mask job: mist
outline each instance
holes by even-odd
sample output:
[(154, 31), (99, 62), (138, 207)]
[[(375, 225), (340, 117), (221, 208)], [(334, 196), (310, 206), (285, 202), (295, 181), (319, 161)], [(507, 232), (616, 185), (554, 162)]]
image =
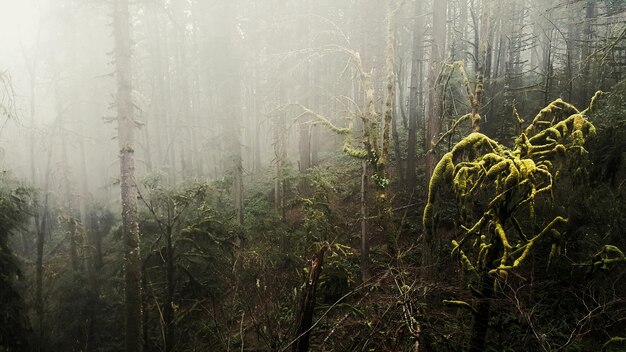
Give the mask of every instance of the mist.
[(623, 345), (624, 297), (624, 185), (626, 37), (626, 2), (613, 0), (294, 0), (0, 0), (0, 205), (2, 297), (6, 297), (0, 351), (339, 351), (378, 350), (382, 351), (595, 350)]

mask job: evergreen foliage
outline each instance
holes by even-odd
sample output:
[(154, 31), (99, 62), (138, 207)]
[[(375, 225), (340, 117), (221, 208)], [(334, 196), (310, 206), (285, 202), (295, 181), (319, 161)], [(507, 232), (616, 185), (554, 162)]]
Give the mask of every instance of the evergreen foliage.
[(21, 268), (22, 264), (14, 253), (10, 246), (11, 238), (22, 233), (30, 215), (33, 211), (33, 191), (14, 178), (11, 174), (4, 171), (0, 174), (0, 351), (27, 351), (31, 342), (32, 332), (26, 315), (27, 311), (24, 304), (23, 277)]

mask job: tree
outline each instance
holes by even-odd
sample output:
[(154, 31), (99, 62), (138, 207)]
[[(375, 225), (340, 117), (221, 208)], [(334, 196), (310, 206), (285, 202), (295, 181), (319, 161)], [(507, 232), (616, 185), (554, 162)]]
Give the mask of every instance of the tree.
[(15, 92), (14, 92), (9, 73), (5, 71), (0, 71), (0, 117), (10, 118), (15, 116), (15, 107), (14, 98)]
[[(438, 76), (445, 59), (446, 36), (447, 0), (433, 2), (433, 21), (432, 32), (433, 39), (432, 43), (428, 85), (429, 92), (428, 99), (425, 144), (426, 155), (425, 158), (426, 181), (432, 178), (436, 163), (436, 157), (433, 150), (431, 149), (431, 145), (441, 130), (442, 108), (442, 94), (438, 88)], [(427, 279), (432, 273), (429, 269), (436, 260), (435, 254), (438, 243), (437, 239), (425, 233), (423, 238), (422, 261), (422, 265), (424, 269), (422, 273), (423, 279)]]
[(240, 44), (241, 40), (238, 34), (237, 13), (238, 1), (229, 1), (223, 3), (220, 8), (218, 20), (220, 24), (221, 36), (217, 43), (223, 50), (218, 62), (222, 83), (220, 96), (223, 100), (222, 110), (225, 114), (222, 121), (224, 132), (224, 144), (226, 148), (226, 169), (232, 181), (232, 197), (235, 219), (238, 224), (243, 224), (244, 218), (244, 204), (243, 165), (241, 147), (242, 112), (241, 99), (242, 84), (240, 62), (241, 51)]
[(25, 187), (4, 171), (0, 176), (0, 350), (7, 351), (28, 351), (31, 339), (32, 333), (26, 314), (26, 309), (19, 286), (23, 276), (19, 266), (18, 258), (14, 255), (9, 246), (9, 236), (27, 222), (28, 216), (33, 210), (32, 190)]
[(415, 4), (411, 67), (409, 109), (407, 161), (406, 168), (407, 175), (406, 180), (408, 188), (412, 190), (416, 187), (417, 183), (417, 139), (418, 121), (420, 109), (423, 109), (422, 80), (423, 41), (424, 39), (425, 26), (422, 14), (423, 8), (423, 0), (417, 0)]
[[(513, 149), (509, 150), (483, 134), (475, 132), (464, 138), (442, 157), (430, 180), (428, 200), (423, 216), (424, 232), (430, 237), (437, 236), (436, 207), (442, 194), (448, 189), (453, 190), (460, 217), (457, 221), (461, 230), (460, 235), (452, 240), (452, 252), (458, 259), (461, 266), (470, 278), (470, 288), (477, 302), (473, 305), (462, 301), (446, 301), (450, 304), (469, 308), (473, 314), (473, 322), (469, 351), (474, 352), (484, 351), (494, 291), (497, 286), (496, 278), (505, 278), (523, 264), (541, 241), (552, 242), (552, 257), (557, 251), (561, 228), (568, 220), (559, 215), (543, 223), (539, 232), (535, 230), (535, 222), (545, 221), (535, 215), (534, 210), (540, 199), (551, 193), (555, 182), (563, 182), (555, 175), (561, 170), (565, 160), (575, 160), (584, 157), (586, 152), (583, 147), (587, 138), (595, 136), (595, 127), (584, 117), (588, 110), (582, 111), (559, 99), (550, 104), (536, 115), (532, 122), (518, 138)], [(527, 237), (531, 233), (537, 233), (531, 237)]]
[(114, 52), (115, 66), (115, 72), (117, 79), (117, 97), (116, 101), (120, 166), (120, 180), (122, 211), (122, 226), (124, 245), (125, 305), (125, 344), (127, 352), (141, 352), (143, 348), (142, 292), (141, 287), (142, 274), (141, 270), (140, 241), (137, 208), (137, 187), (135, 177), (134, 150), (134, 131), (136, 124), (134, 117), (134, 106), (132, 96), (131, 25), (128, 0), (115, 0), (114, 7), (114, 30), (115, 48)]
[(159, 259), (163, 260), (165, 276), (165, 285), (162, 304), (163, 317), (162, 315), (163, 347), (164, 351), (172, 351), (176, 345), (175, 328), (174, 320), (175, 316), (175, 309), (174, 295), (176, 288), (176, 261), (177, 257), (176, 246), (181, 228), (181, 223), (184, 219), (185, 212), (192, 206), (201, 207), (200, 201), (205, 195), (208, 186), (202, 183), (185, 185), (171, 188), (164, 186), (163, 181), (158, 178), (148, 178), (143, 183), (143, 187), (147, 190), (146, 194), (139, 193), (139, 198), (149, 212), (157, 226), (159, 238), (165, 238), (165, 250), (159, 252)]

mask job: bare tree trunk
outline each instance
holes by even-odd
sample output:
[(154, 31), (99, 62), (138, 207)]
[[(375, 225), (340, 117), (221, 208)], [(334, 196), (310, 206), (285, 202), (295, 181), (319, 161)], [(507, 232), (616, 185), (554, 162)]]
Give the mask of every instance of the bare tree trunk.
[(545, 77), (544, 84), (544, 100), (543, 104), (547, 105), (549, 101), (552, 88), (553, 62), (552, 64), (552, 41), (553, 31), (550, 31), (547, 40), (547, 46), (543, 46), (543, 53), (544, 73)]
[(174, 287), (174, 250), (172, 241), (173, 231), (173, 227), (168, 224), (166, 231), (166, 293), (164, 303), (164, 320), (165, 330), (164, 339), (165, 351), (168, 352), (172, 350), (174, 344), (173, 341), (173, 310), (172, 303), (173, 305)]
[[(311, 135), (310, 130), (312, 126), (308, 123), (311, 121), (311, 117), (307, 115), (303, 117), (302, 121), (298, 121), (299, 125), (299, 171), (303, 173), (307, 172), (311, 167)], [(303, 75), (302, 83), (301, 85), (302, 89), (301, 96), (305, 96), (306, 103), (305, 105), (311, 108), (312, 102), (312, 73), (311, 62), (307, 60), (304, 64), (305, 65)], [(303, 31), (303, 35), (307, 43), (307, 47), (313, 47), (311, 32), (310, 4), (308, 0), (303, 3), (304, 8), (303, 12), (307, 15), (305, 21)], [(305, 181), (300, 185), (306, 195), (307, 186)]]
[(44, 196), (42, 208), (41, 212), (37, 211), (36, 220), (37, 241), (36, 244), (37, 249), (36, 266), (36, 278), (35, 309), (37, 317), (37, 350), (41, 351), (44, 344), (44, 323), (45, 319), (44, 314), (43, 287), (43, 254), (45, 242), (45, 237), (48, 227), (49, 209), (48, 211), (49, 195), (49, 187), (52, 153), (53, 148), (51, 146), (48, 150), (46, 171), (43, 190)]
[[(36, 241), (36, 267), (35, 290), (35, 309), (37, 325), (36, 338), (37, 351), (41, 351), (43, 346), (44, 316), (43, 287), (43, 254), (45, 242), (45, 230), (47, 227), (48, 193), (47, 180), (51, 157), (52, 147), (48, 148), (48, 155), (45, 186), (43, 190), (44, 195), (43, 212), (38, 211), (35, 213), (34, 222), (35, 231), (37, 236)], [(29, 75), (29, 101), (30, 105), (29, 114), (29, 122), (32, 130), (29, 143), (31, 182), (33, 185), (37, 184), (37, 169), (35, 160), (36, 150), (35, 122), (36, 110), (36, 101), (35, 88), (37, 73), (37, 57), (36, 53), (29, 63), (25, 53), (23, 52)]]
[[(431, 144), (440, 132), (441, 126), (441, 117), (442, 111), (441, 102), (442, 94), (437, 88), (437, 78), (442, 64), (445, 59), (447, 0), (435, 2), (433, 10), (433, 37), (429, 79), (429, 88), (428, 117), (426, 133), (426, 150), (431, 150)], [(426, 153), (426, 180), (429, 181), (436, 164), (436, 158), (433, 152)]]
[(488, 274), (490, 270), (495, 268), (494, 264), (500, 256), (502, 247), (501, 243), (497, 241), (492, 243), (485, 260), (486, 268), (482, 269), (478, 285), (476, 297), (478, 301), (475, 306), (475, 313), (473, 317), (473, 321), (468, 352), (481, 352), (485, 351), (486, 338), (489, 330), (489, 322), (491, 315), (491, 304), (494, 297), (494, 286), (495, 276)]
[(221, 49), (219, 64), (224, 83), (216, 92), (221, 99), (226, 116), (222, 119), (224, 135), (222, 140), (225, 151), (225, 163), (226, 170), (232, 177), (232, 186), (231, 193), (235, 219), (238, 224), (244, 224), (244, 199), (243, 168), (241, 138), (241, 132), (243, 120), (242, 104), (242, 75), (240, 69), (241, 65), (241, 39), (238, 33), (237, 20), (237, 1), (232, 1), (221, 2), (217, 10), (219, 23), (217, 25), (221, 30), (221, 38), (218, 45)]
[(459, 52), (460, 60), (465, 63), (467, 56), (467, 38), (468, 16), (468, 4), (467, 0), (459, 0), (459, 26), (458, 30), (459, 32), (457, 40), (458, 44), (457, 48)]
[[(286, 125), (286, 113), (282, 108), (278, 113), (277, 120), (274, 125), (274, 141), (275, 163), (276, 170), (274, 192), (274, 204), (277, 212), (281, 219), (283, 219), (285, 214), (285, 195), (284, 164), (286, 160), (286, 148), (287, 144), (286, 140), (287, 136)], [(279, 89), (279, 105), (283, 105), (285, 101), (285, 94), (284, 83), (281, 82)]]
[(46, 193), (44, 196), (43, 211), (37, 229), (37, 247), (36, 270), (36, 283), (35, 306), (37, 317), (37, 345), (38, 351), (41, 351), (44, 343), (44, 313), (43, 290), (43, 254), (45, 242), (45, 231), (47, 230), (48, 208), (48, 195), (46, 189)]
[[(429, 79), (428, 122), (426, 128), (425, 148), (430, 151), (432, 143), (439, 133), (441, 128), (441, 117), (442, 113), (441, 100), (441, 93), (437, 88), (437, 77), (444, 60), (445, 61), (447, 0), (433, 2), (433, 39)], [(431, 279), (434, 273), (432, 266), (437, 260), (436, 256), (439, 243), (435, 233), (426, 228), (423, 237), (422, 262), (422, 278), (426, 280)], [(430, 182), (437, 161), (434, 151), (427, 152), (425, 160), (426, 166), (426, 181)]]
[(135, 179), (134, 150), (134, 107), (132, 99), (131, 37), (130, 35), (129, 6), (128, 0), (115, 0), (114, 25), (115, 51), (115, 66), (117, 81), (117, 102), (118, 141), (120, 153), (120, 180), (122, 207), (122, 219), (124, 246), (125, 300), (125, 344), (127, 352), (141, 352), (143, 348), (143, 333), (141, 276), (141, 264), (139, 231), (137, 207), (137, 187)]
[(64, 135), (65, 127), (64, 120), (65, 118), (61, 103), (59, 88), (55, 87), (55, 93), (57, 120), (61, 139), (61, 149), (63, 184), (65, 195), (65, 207), (69, 245), (69, 256), (72, 270), (76, 273), (79, 269), (78, 251), (76, 238), (77, 236), (77, 231), (76, 220), (74, 216), (74, 206), (72, 196), (72, 185), (69, 172), (70, 168), (67, 149), (67, 139), (65, 133)]
[[(395, 126), (394, 121), (394, 104), (396, 100), (395, 53), (395, 15), (398, 8), (395, 0), (388, 0), (388, 5), (386, 23), (387, 29), (385, 55), (386, 83), (386, 93), (383, 126), (382, 154), (380, 152), (377, 164), (381, 176), (388, 179), (388, 162), (392, 140), (392, 130)], [(386, 244), (388, 253), (391, 257), (395, 257), (397, 253), (397, 247), (398, 235), (394, 228), (391, 203), (387, 185), (381, 182), (380, 196), (377, 197), (378, 205), (383, 233), (386, 239)], [(401, 164), (401, 160), (397, 160), (398, 164)]]
[(414, 14), (414, 22), (412, 52), (411, 72), (410, 85), (409, 112), (407, 158), (406, 168), (407, 172), (406, 182), (408, 190), (414, 190), (417, 185), (417, 178), (416, 174), (417, 168), (417, 131), (418, 127), (419, 111), (423, 103), (421, 90), (422, 86), (422, 69), (424, 33), (425, 32), (424, 17), (422, 16), (423, 8), (423, 0), (416, 0)]
[(361, 255), (360, 259), (361, 273), (361, 277), (363, 281), (367, 281), (371, 277), (370, 270), (370, 266), (369, 251), (370, 247), (367, 220), (367, 190), (368, 178), (367, 161), (363, 160), (361, 163), (362, 165), (361, 184), (360, 197), (361, 195), (360, 204), (361, 228)]
[(581, 71), (583, 86), (581, 90), (582, 95), (579, 100), (583, 102), (588, 100), (590, 93), (589, 86), (591, 85), (590, 68), (590, 56), (592, 51), (591, 48), (593, 37), (593, 33), (592, 22), (595, 15), (595, 1), (591, 0), (587, 0), (586, 6), (584, 27), (583, 30), (583, 38), (582, 57), (583, 63)]
[(310, 332), (312, 327), (314, 312), (316, 301), (316, 293), (323, 265), (325, 252), (327, 251), (327, 247), (323, 247), (315, 254), (309, 262), (309, 271), (302, 297), (300, 312), (296, 321), (297, 327), (295, 335), (296, 342), (293, 345), (292, 352), (305, 352), (309, 350), (309, 344)]

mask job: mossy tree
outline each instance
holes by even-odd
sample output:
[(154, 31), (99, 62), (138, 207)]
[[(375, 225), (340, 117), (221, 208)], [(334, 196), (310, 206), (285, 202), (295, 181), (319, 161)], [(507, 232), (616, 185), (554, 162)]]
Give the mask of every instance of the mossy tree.
[(555, 183), (566, 182), (561, 176), (566, 166), (574, 166), (574, 172), (582, 172), (579, 161), (587, 156), (583, 144), (595, 134), (595, 128), (584, 116), (590, 109), (580, 111), (572, 105), (557, 99), (539, 112), (531, 123), (517, 139), (513, 148), (509, 149), (481, 133), (474, 132), (457, 143), (438, 163), (430, 180), (428, 200), (424, 213), (423, 221), (425, 236), (437, 236), (437, 220), (443, 191), (448, 189), (454, 191), (454, 203), (458, 213), (455, 238), (451, 239), (453, 256), (457, 258), (468, 279), (475, 302), (447, 301), (443, 303), (469, 308), (473, 315), (473, 324), (469, 346), (471, 352), (483, 351), (489, 326), (491, 303), (499, 282), (523, 264), (533, 253), (539, 242), (552, 242), (551, 257), (559, 251), (558, 243), (563, 226), (568, 220), (560, 215), (548, 220), (536, 215), (534, 210), (537, 203), (549, 200)]
[[(396, 0), (388, 0), (386, 16), (386, 44), (384, 53), (386, 78), (386, 92), (378, 96), (371, 70), (367, 70), (359, 52), (344, 46), (330, 45), (314, 50), (315, 55), (331, 53), (345, 55), (348, 60), (348, 65), (353, 70), (364, 93), (362, 109), (355, 100), (344, 97), (355, 109), (346, 117), (349, 121), (349, 125), (345, 127), (336, 125), (329, 118), (301, 105), (302, 115), (312, 117), (309, 123), (313, 125), (322, 125), (344, 137), (343, 150), (348, 156), (361, 160), (362, 164), (361, 185), (361, 265), (362, 277), (365, 281), (371, 277), (370, 270), (371, 262), (369, 256), (370, 246), (369, 231), (367, 223), (368, 215), (368, 179), (371, 179), (376, 187), (376, 203), (383, 233), (385, 235), (387, 247), (391, 255), (395, 255), (397, 244), (397, 231), (392, 228), (392, 209), (389, 201), (388, 188), (391, 181), (388, 170), (392, 139), (391, 132), (393, 119), (396, 81), (395, 70), (395, 18), (401, 7)], [(383, 109), (379, 109), (376, 104), (379, 100), (384, 101)], [(359, 122), (357, 127), (354, 123), (354, 119)]]

